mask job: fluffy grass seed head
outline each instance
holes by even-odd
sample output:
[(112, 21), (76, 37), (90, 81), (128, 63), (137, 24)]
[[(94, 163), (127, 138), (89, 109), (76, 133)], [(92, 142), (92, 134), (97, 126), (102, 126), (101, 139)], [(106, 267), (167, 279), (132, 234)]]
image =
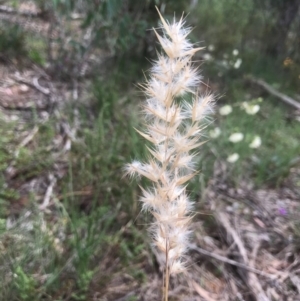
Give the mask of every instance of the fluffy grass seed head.
[[(144, 176), (152, 183), (148, 189), (141, 187), (142, 195), (140, 199), (143, 205), (143, 209), (151, 212), (154, 218), (153, 224), (150, 230), (156, 248), (165, 254), (167, 270), (169, 274), (177, 274), (185, 270), (184, 256), (187, 250), (190, 233), (189, 226), (191, 219), (191, 211), (193, 206), (186, 191), (187, 182), (196, 174), (194, 167), (194, 158), (200, 147), (204, 142), (200, 140), (207, 115), (212, 112), (214, 100), (213, 95), (198, 96), (197, 88), (201, 80), (198, 70), (192, 65), (192, 57), (200, 48), (194, 48), (193, 44), (186, 38), (192, 29), (185, 27), (183, 17), (178, 22), (168, 23), (158, 11), (162, 25), (162, 35), (153, 29), (164, 52), (153, 64), (149, 78), (143, 86), (146, 97), (143, 107), (146, 123), (145, 131), (136, 131), (153, 145), (148, 147), (150, 159), (146, 162), (134, 161), (126, 166), (126, 173), (130, 176)], [(184, 100), (187, 94), (192, 95), (192, 101)]]

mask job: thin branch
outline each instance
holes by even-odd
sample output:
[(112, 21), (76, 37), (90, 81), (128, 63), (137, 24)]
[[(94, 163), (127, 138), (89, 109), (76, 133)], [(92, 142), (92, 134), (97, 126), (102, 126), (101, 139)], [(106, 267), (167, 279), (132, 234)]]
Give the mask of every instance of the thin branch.
[(264, 81), (260, 79), (257, 79), (250, 75), (248, 75), (244, 78), (247, 80), (253, 83), (258, 85), (265, 90), (270, 94), (299, 110), (300, 110), (300, 103), (298, 102), (294, 99), (280, 92), (275, 89), (270, 85)]
[(39, 78), (35, 77), (34, 79), (33, 77), (32, 83), (25, 80), (19, 76), (15, 76), (15, 80), (20, 83), (24, 84), (31, 87), (35, 89), (41, 93), (47, 96), (50, 94), (50, 90), (48, 88), (42, 87), (39, 83)]
[(208, 256), (220, 261), (239, 267), (249, 271), (257, 274), (264, 277), (274, 280), (275, 276), (267, 273), (248, 266), (248, 265), (238, 262), (234, 260), (229, 259), (223, 256), (217, 254), (213, 252), (208, 251), (196, 246), (197, 245), (190, 245), (189, 247), (190, 249), (195, 251), (206, 256)]
[[(226, 214), (222, 212), (218, 212), (218, 219), (224, 227), (226, 230), (228, 234), (230, 234), (243, 258), (245, 264), (248, 264), (249, 262), (246, 249), (241, 238), (239, 236), (236, 231), (231, 225), (229, 219), (228, 219)], [(262, 288), (259, 281), (254, 273), (250, 273), (249, 276), (247, 283), (249, 287), (255, 296), (257, 300), (258, 301), (270, 301), (270, 300), (265, 293)]]

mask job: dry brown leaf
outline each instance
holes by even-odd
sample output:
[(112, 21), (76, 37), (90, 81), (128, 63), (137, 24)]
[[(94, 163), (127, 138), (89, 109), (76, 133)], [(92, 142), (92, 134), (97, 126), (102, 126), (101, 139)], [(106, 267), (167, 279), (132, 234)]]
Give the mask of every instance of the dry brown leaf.
[(216, 301), (218, 300), (218, 296), (214, 294), (210, 293), (205, 290), (193, 280), (192, 279), (192, 283), (194, 288), (199, 295), (207, 301)]
[(266, 227), (264, 223), (259, 219), (255, 217), (253, 219), (259, 227), (264, 228)]

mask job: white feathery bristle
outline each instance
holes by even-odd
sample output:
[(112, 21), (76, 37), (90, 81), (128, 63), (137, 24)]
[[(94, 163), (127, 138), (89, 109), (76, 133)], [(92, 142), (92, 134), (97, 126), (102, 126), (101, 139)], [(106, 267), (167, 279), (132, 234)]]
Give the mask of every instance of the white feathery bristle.
[[(196, 174), (194, 170), (195, 164), (195, 152), (199, 153), (199, 148), (204, 142), (198, 141), (202, 136), (202, 132), (207, 115), (212, 112), (214, 97), (208, 94), (202, 97), (198, 95), (198, 86), (202, 78), (192, 63), (192, 56), (201, 48), (194, 48), (192, 43), (187, 38), (191, 28), (185, 28), (183, 19), (169, 23), (160, 14), (162, 34), (154, 30), (160, 44), (164, 51), (153, 64), (149, 78), (143, 86), (147, 98), (143, 107), (146, 123), (146, 128), (144, 132), (137, 130), (140, 135), (150, 142), (152, 146), (148, 147), (150, 158), (147, 163), (134, 161), (126, 166), (126, 173), (130, 176), (145, 176), (152, 184), (152, 188), (142, 189), (142, 195), (140, 200), (143, 205), (143, 210), (148, 210), (152, 213), (154, 220), (151, 230), (154, 243), (158, 250), (165, 254), (166, 262), (166, 269), (171, 274), (177, 274), (185, 270), (184, 256), (188, 248), (190, 233), (189, 226), (191, 219), (191, 212), (193, 205), (188, 196), (186, 189), (187, 182)], [(191, 101), (185, 100), (186, 95), (190, 95)]]

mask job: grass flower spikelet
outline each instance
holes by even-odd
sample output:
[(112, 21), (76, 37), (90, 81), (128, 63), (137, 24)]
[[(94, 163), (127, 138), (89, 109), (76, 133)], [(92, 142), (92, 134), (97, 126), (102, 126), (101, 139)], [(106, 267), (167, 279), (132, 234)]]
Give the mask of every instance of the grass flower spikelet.
[[(200, 145), (205, 142), (200, 142), (203, 126), (208, 114), (211, 113), (214, 101), (212, 95), (199, 96), (196, 89), (202, 79), (192, 62), (192, 57), (200, 48), (194, 48), (192, 43), (187, 38), (191, 28), (185, 28), (183, 17), (178, 22), (168, 23), (159, 13), (162, 24), (162, 35), (154, 30), (160, 44), (165, 53), (159, 55), (158, 60), (153, 65), (150, 76), (146, 83), (142, 86), (147, 98), (143, 106), (146, 123), (146, 127), (144, 131), (137, 130), (140, 135), (153, 145), (148, 147), (150, 158), (147, 163), (134, 161), (126, 166), (126, 173), (131, 176), (136, 175), (145, 177), (152, 182), (152, 187), (146, 189), (141, 187), (142, 195), (140, 200), (143, 204), (143, 209), (151, 212), (154, 218), (154, 222), (151, 231), (155, 246), (166, 255), (166, 274), (170, 275), (181, 272), (185, 269), (184, 258), (187, 249), (190, 233), (189, 226), (191, 218), (192, 203), (186, 191), (186, 184), (196, 173), (194, 169), (194, 158)], [(193, 96), (190, 101), (184, 99), (189, 94)]]

